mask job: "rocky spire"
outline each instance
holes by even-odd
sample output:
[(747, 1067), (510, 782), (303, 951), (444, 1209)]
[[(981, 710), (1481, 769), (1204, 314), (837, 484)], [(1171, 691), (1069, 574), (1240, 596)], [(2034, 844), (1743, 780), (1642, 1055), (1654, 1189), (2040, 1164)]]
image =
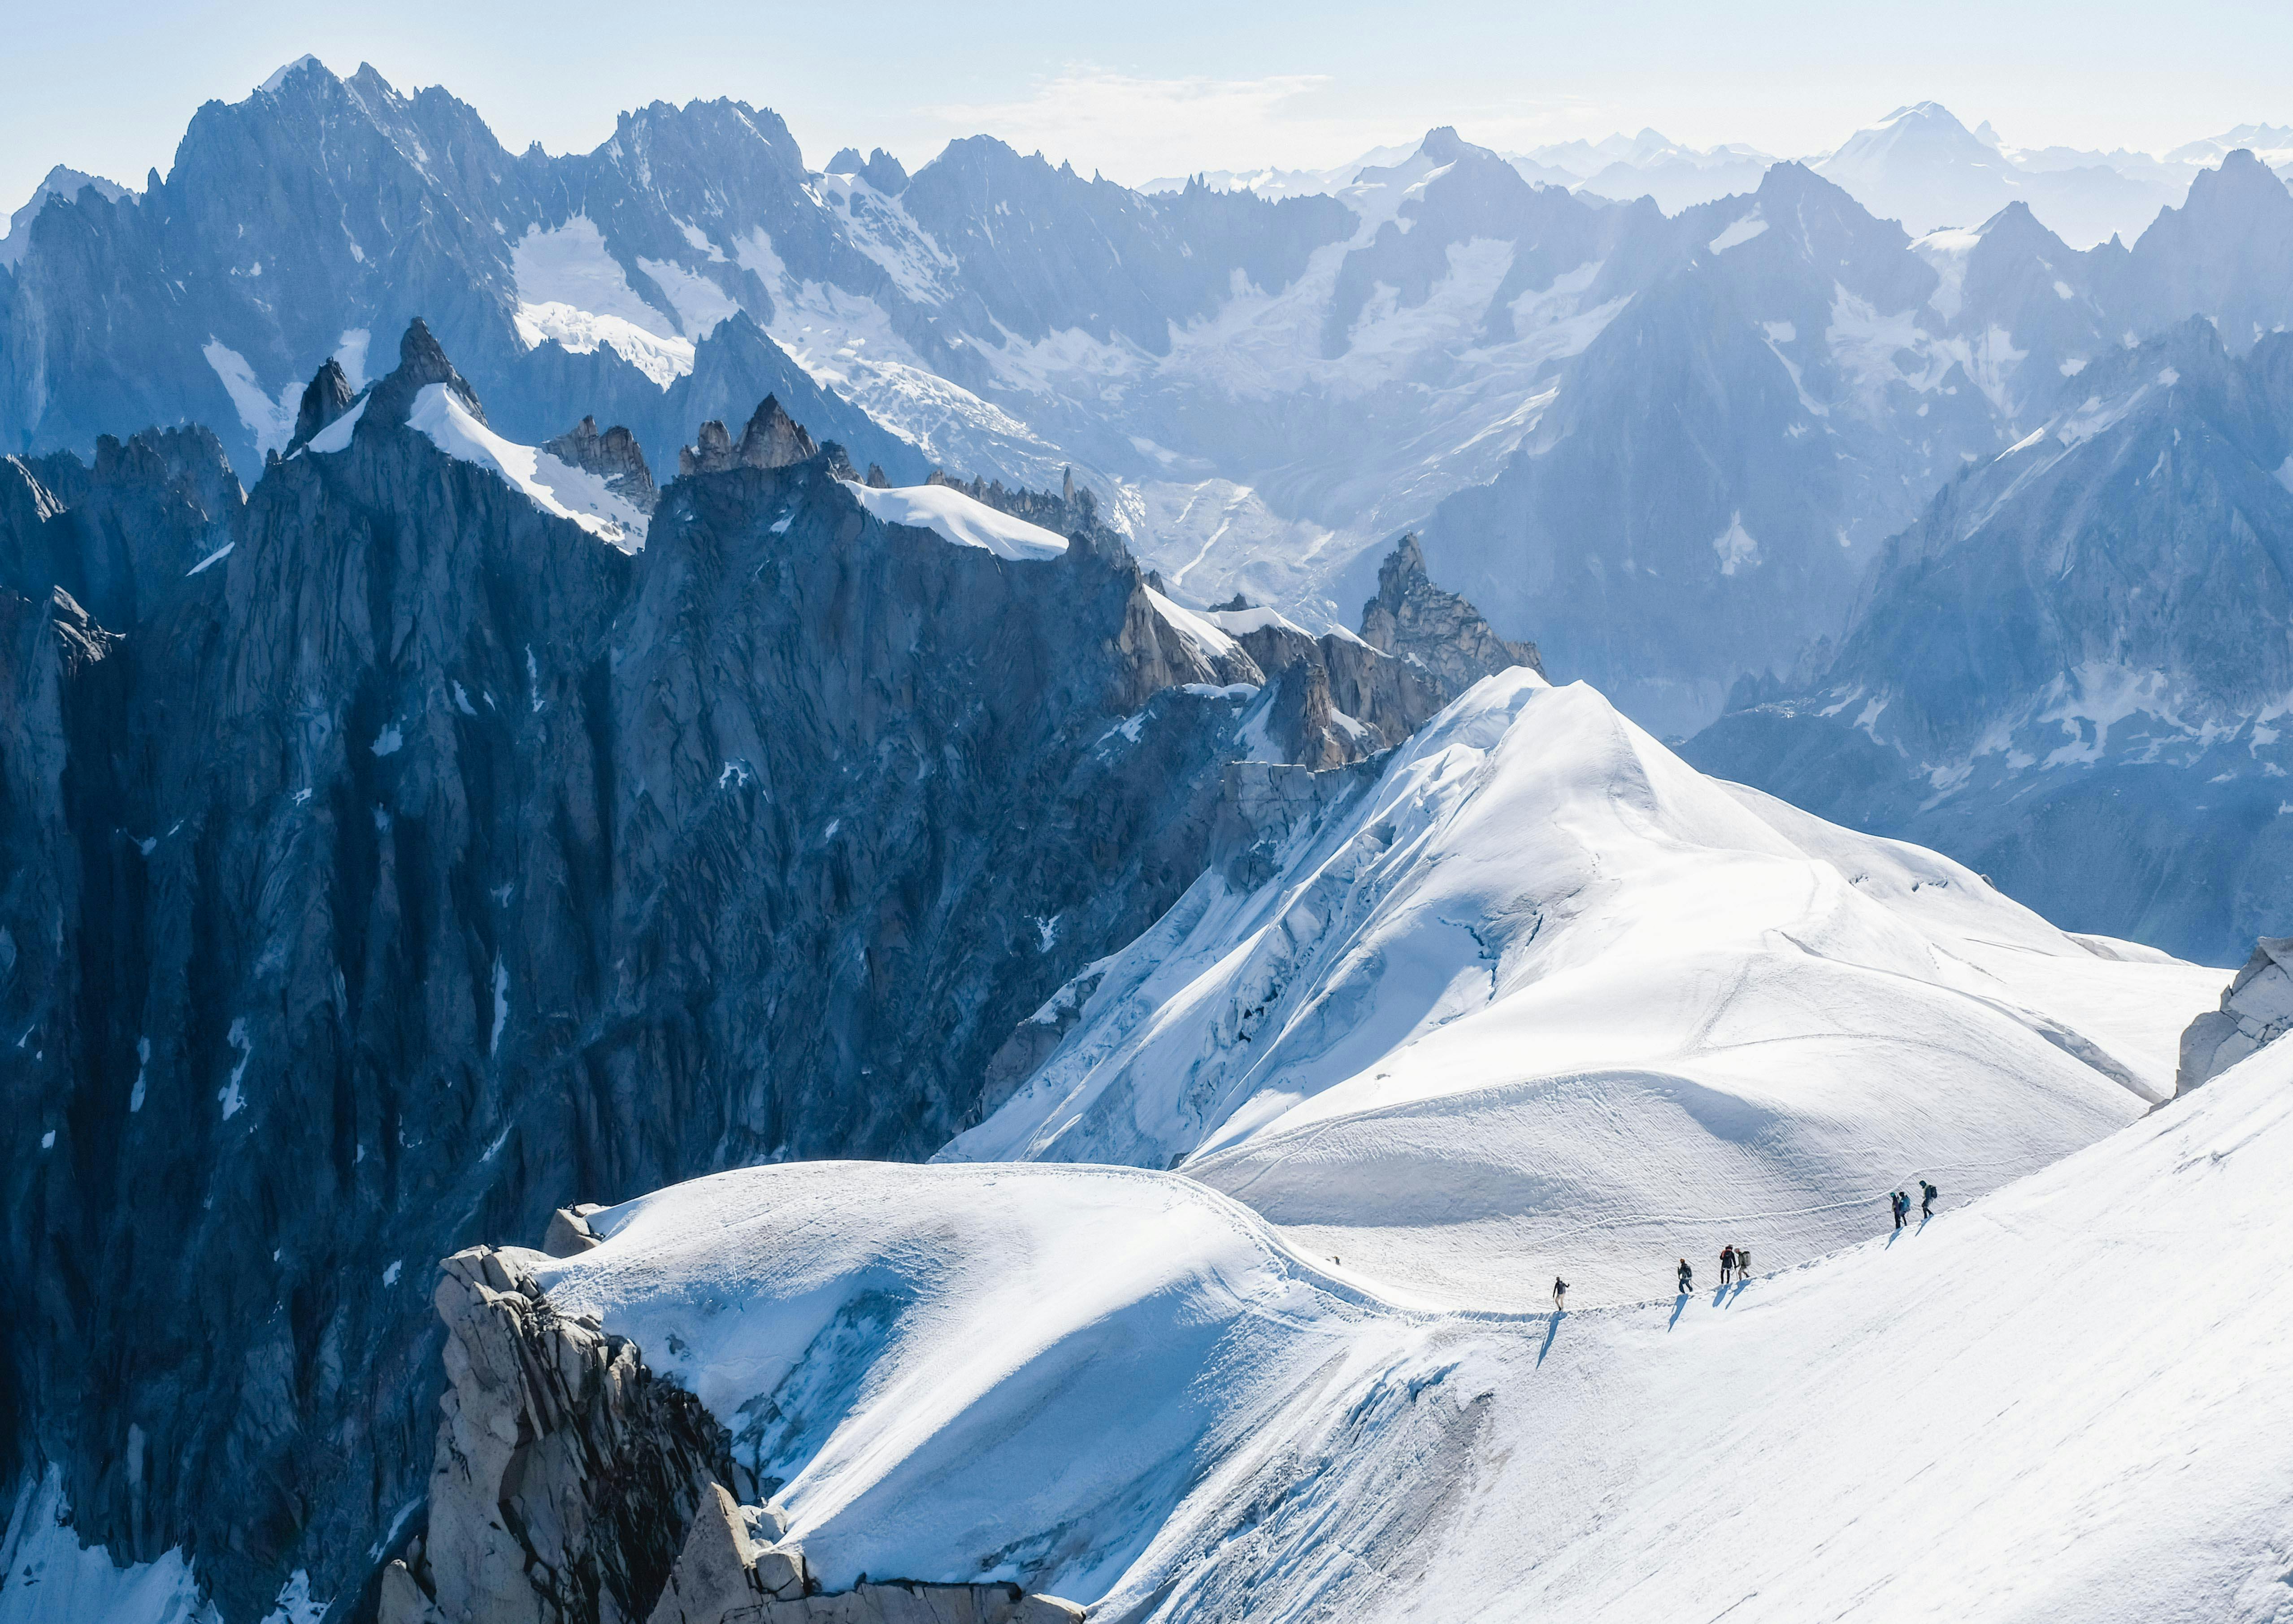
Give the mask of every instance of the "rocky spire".
[(655, 510), (659, 492), (637, 440), (628, 427), (617, 425), (600, 434), (593, 416), (585, 416), (574, 428), (546, 443), (540, 449), (572, 466), (604, 478), (609, 489), (649, 516)]
[(723, 422), (713, 420), (701, 425), (698, 446), (680, 450), (679, 475), (722, 472), (739, 467), (768, 469), (790, 467), (815, 456), (820, 449), (806, 430), (791, 418), (774, 396), (768, 394), (750, 418), (736, 447)]
[(773, 394), (768, 394), (757, 409), (742, 435), (737, 455), (741, 466), (762, 468), (782, 468), (807, 459), (817, 452), (819, 447), (803, 426), (793, 420)]
[(375, 386), (370, 396), (370, 409), (385, 422), (401, 423), (420, 390), (435, 384), (444, 384), (482, 425), (487, 420), (475, 390), (459, 374), (422, 317), (414, 317), (401, 341), (399, 367)]
[(1544, 673), (1535, 645), (1502, 639), (1468, 600), (1430, 581), (1417, 535), (1405, 533), (1380, 566), (1378, 594), (1364, 605), (1361, 636), (1373, 648), (1416, 663), (1431, 673), (1453, 696), (1492, 673), (1519, 664)]
[(356, 395), (337, 360), (330, 356), (322, 365), (303, 394), (289, 451), (300, 448), (349, 410)]

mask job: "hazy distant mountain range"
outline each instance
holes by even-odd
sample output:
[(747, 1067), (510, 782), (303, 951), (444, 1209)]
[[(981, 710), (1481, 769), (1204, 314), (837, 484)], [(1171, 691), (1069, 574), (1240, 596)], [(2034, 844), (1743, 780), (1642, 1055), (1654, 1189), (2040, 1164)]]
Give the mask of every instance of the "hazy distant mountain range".
[[(1916, 235), (1948, 225), (1973, 226), (2013, 201), (2023, 202), (2071, 247), (2087, 248), (2117, 235), (2131, 240), (2163, 207), (2178, 205), (2199, 170), (2216, 166), (2230, 150), (2250, 149), (2281, 176), (2293, 180), (2293, 126), (2240, 125), (2219, 135), (2184, 143), (2166, 154), (2006, 145), (1985, 121), (1971, 132), (1939, 103), (1923, 102), (1898, 110), (1829, 152), (1806, 155), (1799, 160), (1843, 188), (1875, 214), (1898, 220)], [(1739, 143), (1695, 150), (1649, 128), (1593, 142), (1580, 139), (1502, 155), (1532, 182), (1621, 201), (1649, 195), (1668, 213), (1752, 188), (1776, 157)], [(1271, 198), (1338, 191), (1365, 169), (1392, 164), (1403, 150), (1381, 148), (1331, 169), (1213, 170), (1197, 176), (1157, 178), (1140, 189), (1150, 193), (1180, 190), (1193, 177), (1217, 190), (1246, 190)]]

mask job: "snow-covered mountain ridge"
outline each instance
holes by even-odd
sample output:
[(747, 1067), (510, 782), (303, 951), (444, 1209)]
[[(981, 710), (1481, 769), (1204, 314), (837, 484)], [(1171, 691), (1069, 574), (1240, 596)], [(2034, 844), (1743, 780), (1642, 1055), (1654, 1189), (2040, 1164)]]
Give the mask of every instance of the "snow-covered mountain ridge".
[(1245, 1202), (1316, 1254), (1341, 1256), (1424, 1303), (1526, 1306), (1556, 1271), (1601, 1297), (1628, 1293), (1653, 1244), (1706, 1256), (1738, 1240), (1781, 1263), (1831, 1248), (1868, 1225), (1868, 1195), (1916, 1159), (1970, 1195), (2041, 1167), (2171, 1096), (2181, 1029), (2220, 993), (2221, 974), (2183, 963), (2103, 959), (1944, 857), (1834, 827), (1768, 797), (1698, 775), (1582, 684), (1557, 689), (1520, 670), (1480, 684), (1408, 742), (1373, 784), (1202, 878), (1155, 927), (1114, 957), (1091, 964), (1033, 1019), (1061, 1032), (1059, 1043), (988, 1121), (954, 1140), (939, 1159), (1105, 1161), (1183, 1170)]
[[(639, 1341), (715, 1410), (820, 1571), (1014, 1578), (1117, 1618), (1297, 1620), (1390, 1610), (1458, 1620), (1521, 1604), (1560, 1620), (1705, 1616), (1734, 1606), (1767, 1620), (1955, 1615), (2006, 1620), (2274, 1619), (2293, 1459), (2281, 1442), (2288, 1317), (2281, 1295), (2257, 1289), (2287, 1241), (2273, 1176), (2293, 1132), (2293, 1059), (2278, 1047), (2045, 1171), (1911, 1226), (1802, 1263), (1760, 1255), (1747, 1283), (1670, 1295), (1670, 1246), (1649, 1246), (1643, 1285), (1566, 1313), (1428, 1312), (1306, 1250), (1182, 1174), (997, 1165), (900, 1173), (853, 1164), (733, 1172), (590, 1216), (605, 1244), (563, 1262), (527, 1257), (555, 1302)], [(1876, 1188), (1861, 1227), (1885, 1230)]]

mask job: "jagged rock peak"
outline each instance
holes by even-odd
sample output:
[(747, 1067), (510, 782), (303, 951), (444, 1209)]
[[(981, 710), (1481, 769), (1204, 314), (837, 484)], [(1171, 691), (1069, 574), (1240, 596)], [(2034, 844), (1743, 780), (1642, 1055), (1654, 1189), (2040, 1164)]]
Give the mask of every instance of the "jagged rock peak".
[(1228, 613), (1247, 611), (1253, 606), (1244, 594), (1238, 590), (1230, 600), (1212, 606), (1214, 613)]
[(628, 427), (617, 425), (599, 433), (594, 416), (586, 415), (573, 428), (547, 442), (540, 449), (565, 462), (604, 479), (608, 488), (649, 516), (656, 509), (659, 491), (639, 443)]
[(475, 391), (456, 369), (422, 317), (413, 318), (401, 341), (399, 367), (373, 388), (369, 409), (386, 422), (402, 422), (420, 390), (436, 384), (444, 384), (482, 425), (488, 420)]
[(880, 465), (871, 461), (867, 473), (865, 483), (868, 487), (873, 489), (889, 489), (889, 481)]
[(1374, 648), (1426, 668), (1453, 696), (1490, 674), (1519, 664), (1544, 673), (1535, 644), (1501, 638), (1469, 601), (1430, 582), (1417, 535), (1406, 532), (1380, 566), (1378, 594), (1364, 605), (1361, 637)]
[(301, 447), (348, 410), (356, 396), (344, 372), (336, 359), (330, 356), (316, 373), (302, 395), (294, 433), (289, 443), (289, 451)]
[(742, 466), (764, 468), (785, 467), (807, 459), (820, 450), (811, 435), (786, 412), (774, 394), (766, 394), (747, 426), (739, 446), (738, 458)]
[(790, 467), (815, 456), (821, 449), (806, 429), (787, 414), (774, 395), (768, 394), (752, 415), (736, 447), (723, 422), (713, 420), (702, 424), (696, 446), (680, 449), (679, 476), (723, 472), (740, 467), (766, 469)]
[(905, 190), (911, 178), (902, 164), (891, 154), (879, 148), (872, 150), (862, 175), (875, 190), (886, 195), (896, 195)]
[(2200, 1013), (2184, 1031), (2180, 1046), (2175, 1097), (2180, 1097), (2293, 1029), (2293, 938), (2260, 938), (2249, 959), (2226, 987), (2217, 1010)]

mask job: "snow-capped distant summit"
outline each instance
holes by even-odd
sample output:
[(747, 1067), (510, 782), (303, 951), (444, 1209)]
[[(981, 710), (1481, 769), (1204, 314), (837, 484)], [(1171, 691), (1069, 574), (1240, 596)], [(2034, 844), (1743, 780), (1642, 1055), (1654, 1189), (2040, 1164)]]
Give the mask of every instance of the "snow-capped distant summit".
[(1941, 104), (1930, 102), (1900, 108), (1871, 127), (1858, 132), (1832, 154), (1813, 165), (1816, 171), (1851, 192), (1876, 214), (1898, 218), (1915, 236), (1949, 225), (1975, 226), (2005, 206), (2017, 190), (2019, 177), (1997, 150), (1982, 142)]
[(315, 54), (306, 53), (280, 67), (257, 87), (257, 93), (277, 93), (290, 78), (308, 69), (315, 69), (323, 73), (329, 72)]

